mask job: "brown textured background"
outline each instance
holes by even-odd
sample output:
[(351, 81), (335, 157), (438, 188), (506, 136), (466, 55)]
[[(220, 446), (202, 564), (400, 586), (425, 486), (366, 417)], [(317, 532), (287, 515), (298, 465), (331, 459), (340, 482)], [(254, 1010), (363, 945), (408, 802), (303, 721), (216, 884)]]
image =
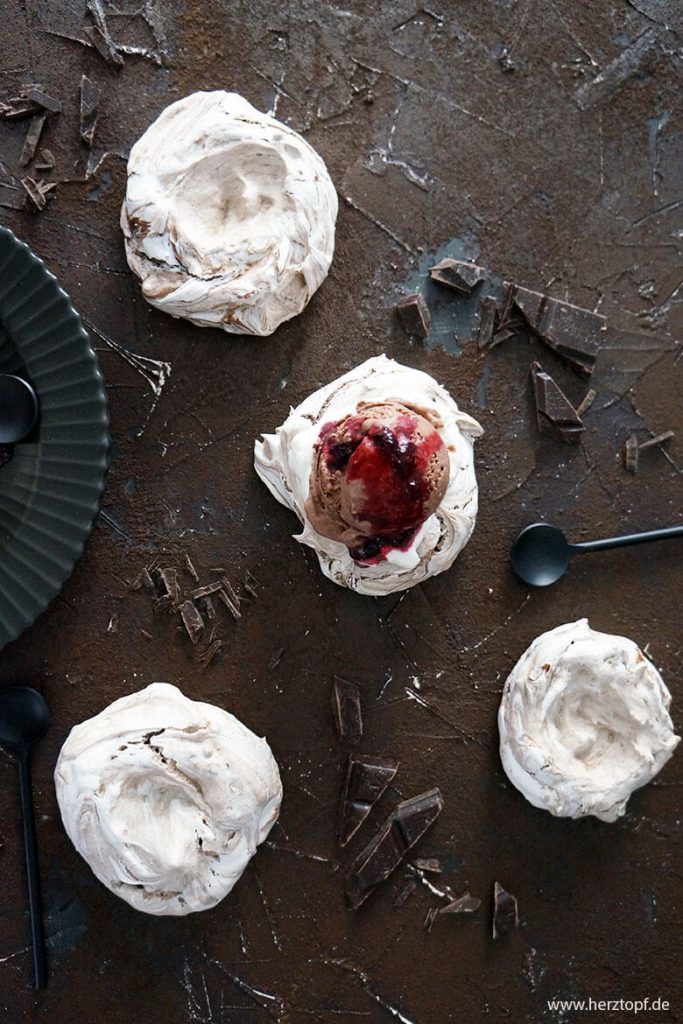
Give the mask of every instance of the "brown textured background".
[[(570, 577), (551, 591), (530, 593), (511, 577), (506, 556), (521, 525), (544, 516), (566, 527), (573, 539), (681, 520), (681, 116), (676, 114), (677, 3), (657, 0), (146, 3), (146, 17), (109, 19), (114, 39), (165, 52), (162, 64), (128, 55), (118, 75), (91, 49), (60, 36), (80, 37), (84, 6), (76, 0), (4, 0), (0, 36), (0, 93), (34, 80), (64, 100), (64, 114), (49, 119), (42, 144), (54, 150), (56, 195), (40, 216), (1, 210), (0, 217), (46, 260), (93, 331), (111, 401), (112, 462), (101, 514), (81, 563), (61, 595), (28, 633), (0, 653), (2, 682), (25, 682), (39, 687), (51, 703), (54, 725), (34, 758), (35, 795), (51, 965), (49, 988), (37, 997), (32, 990), (13, 764), (0, 756), (0, 1017), (8, 1021), (442, 1024), (480, 1019), (538, 1022), (592, 1018), (549, 1011), (549, 997), (669, 998), (672, 1010), (638, 1019), (681, 1020), (681, 754), (633, 800), (618, 824), (556, 820), (530, 807), (505, 779), (498, 759), (496, 713), (504, 677), (535, 635), (585, 614), (596, 629), (624, 633), (647, 647), (674, 694), (673, 721), (681, 727), (681, 547), (679, 541), (577, 560)], [(182, 324), (148, 308), (126, 267), (117, 216), (125, 186), (125, 154), (164, 105), (197, 88), (237, 89), (262, 110), (275, 107), (324, 157), (340, 194), (337, 251), (329, 278), (303, 315), (268, 339), (239, 338)], [(268, 738), (278, 759), (286, 791), (282, 817), (234, 892), (212, 911), (184, 919), (157, 919), (136, 913), (98, 884), (62, 832), (50, 773), (68, 729), (110, 701), (159, 678), (226, 707)], [(430, 371), (479, 419), (486, 436), (476, 445), (481, 514), (472, 540), (451, 571), (399, 597), (363, 599), (324, 580), (311, 553), (291, 540), (296, 521), (273, 501), (251, 470), (253, 438), (274, 428), (303, 396), (365, 358), (380, 351)], [(484, 355), (470, 344), (460, 356), (409, 342), (395, 322), (392, 303), (421, 261), (452, 238), (464, 239), (480, 261), (517, 282), (607, 313), (613, 334), (596, 372), (584, 446), (538, 439), (527, 396), (530, 359), (542, 362), (578, 402), (584, 382), (531, 340), (502, 346)], [(378, 823), (399, 798), (438, 784), (447, 808), (418, 849), (445, 865), (436, 882), (484, 900), (476, 915), (440, 919), (429, 934), (422, 927), (428, 907), (440, 905), (423, 885), (398, 909), (401, 871), (354, 917), (343, 905), (343, 865), (373, 831), (367, 823), (345, 858), (334, 844), (338, 800), (346, 755), (335, 735), (328, 701), (333, 674), (358, 681), (364, 694), (365, 736), (360, 749), (402, 760), (392, 791), (372, 819)], [(197, 567), (224, 566), (236, 582), (249, 570), (260, 583), (240, 623), (221, 619), (226, 654), (202, 673), (175, 622), (125, 586), (155, 554), (189, 552)], [(78, 135), (78, 86), (84, 71), (103, 89), (92, 176)], [(630, 431), (679, 429), (666, 457), (649, 450), (637, 478), (624, 472), (620, 449)], [(494, 878), (518, 895), (523, 925), (518, 935), (493, 943), (490, 917)], [(157, 402), (148, 382), (101, 337), (171, 367)], [(4, 180), (16, 172), (27, 123), (0, 126)], [(134, 14), (141, 1), (120, 0), (116, 10)]]

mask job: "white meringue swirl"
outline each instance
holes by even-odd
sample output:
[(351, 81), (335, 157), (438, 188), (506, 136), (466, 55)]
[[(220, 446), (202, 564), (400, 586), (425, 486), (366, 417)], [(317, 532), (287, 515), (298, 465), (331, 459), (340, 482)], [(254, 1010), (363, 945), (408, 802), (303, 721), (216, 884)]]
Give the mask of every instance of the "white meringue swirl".
[(128, 183), (120, 218), (129, 266), (142, 282), (143, 295), (152, 305), (174, 316), (185, 318), (200, 326), (217, 326), (228, 332), (269, 335), (284, 321), (300, 313), (327, 275), (334, 249), (337, 195), (322, 158), (299, 134), (269, 115), (261, 113), (239, 94), (218, 91), (194, 93), (168, 106), (132, 148), (128, 164)]
[(624, 814), (631, 793), (651, 780), (668, 760), (679, 742), (668, 711), (672, 698), (656, 668), (631, 639), (593, 631), (583, 619), (557, 627), (539, 636), (517, 662), (505, 684), (498, 716), (502, 764), (511, 782), (534, 806), (548, 810), (552, 815), (579, 818), (590, 814), (610, 823)]
[(156, 915), (184, 915), (212, 907), (228, 894), (277, 818), (283, 792), (277, 767), (269, 746), (224, 709), (187, 698), (174, 685), (155, 683), (140, 691), (115, 701), (96, 716), (74, 727), (62, 748), (55, 770), (56, 793), (64, 825), (71, 841), (103, 884), (137, 910)]
[[(478, 495), (473, 456), (473, 440), (484, 432), (473, 418), (460, 411), (448, 392), (427, 374), (380, 355), (370, 359), (311, 395), (294, 410), (275, 434), (266, 434), (255, 445), (255, 470), (277, 500), (295, 512), (303, 524), (303, 532), (294, 538), (316, 550), (323, 573), (333, 581), (365, 595), (378, 596), (406, 589), (449, 568), (470, 537), (476, 520)], [(317, 533), (306, 516), (305, 505), (309, 494), (314, 448), (323, 424), (355, 413), (359, 402), (381, 402), (393, 398), (425, 413), (436, 427), (447, 449), (450, 463), (450, 476), (447, 490), (437, 511), (421, 526), (407, 550), (392, 549), (383, 561), (370, 565), (360, 565), (352, 559), (346, 545)]]

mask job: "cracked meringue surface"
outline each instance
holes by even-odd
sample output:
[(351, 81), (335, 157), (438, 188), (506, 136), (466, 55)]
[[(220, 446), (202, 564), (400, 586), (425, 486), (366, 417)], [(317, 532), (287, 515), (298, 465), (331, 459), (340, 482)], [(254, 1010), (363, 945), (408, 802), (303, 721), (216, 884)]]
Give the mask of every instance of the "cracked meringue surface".
[(302, 136), (271, 116), (261, 113), (236, 92), (196, 92), (168, 106), (132, 148), (129, 158), (127, 188), (120, 219), (129, 266), (142, 282), (142, 294), (154, 307), (202, 326), (217, 326), (228, 332), (269, 336), (280, 324), (301, 312), (328, 273), (333, 254), (338, 199), (323, 159)]
[[(255, 445), (255, 470), (277, 500), (296, 513), (304, 528), (294, 539), (316, 550), (323, 573), (334, 582), (366, 595), (379, 596), (408, 588), (449, 568), (469, 539), (476, 521), (478, 495), (473, 456), (473, 441), (484, 432), (475, 419), (460, 411), (449, 393), (429, 375), (383, 356), (373, 357), (309, 396), (290, 415), (274, 434), (266, 434)], [(385, 403), (394, 400), (426, 418), (436, 427), (445, 445), (449, 461), (449, 483), (440, 504), (415, 533), (408, 547), (392, 549), (378, 564), (362, 565), (353, 559), (346, 545), (316, 532), (305, 508), (311, 491), (311, 478), (316, 448), (323, 426), (354, 414), (362, 404)]]
[(269, 746), (232, 715), (217, 706), (188, 699), (173, 685), (155, 682), (143, 690), (117, 700), (94, 717), (74, 727), (61, 749), (55, 771), (56, 792), (64, 826), (73, 844), (102, 883), (136, 909), (153, 915), (184, 915), (212, 907), (228, 894), (278, 817), (282, 794), (279, 771)]
[(518, 661), (505, 683), (498, 717), (501, 761), (510, 781), (534, 805), (555, 815), (576, 818), (593, 815), (608, 823), (623, 815), (631, 792), (649, 782), (670, 758), (681, 738), (675, 735), (669, 712), (671, 696), (656, 668), (631, 639), (592, 630), (585, 619), (559, 626), (539, 636)]

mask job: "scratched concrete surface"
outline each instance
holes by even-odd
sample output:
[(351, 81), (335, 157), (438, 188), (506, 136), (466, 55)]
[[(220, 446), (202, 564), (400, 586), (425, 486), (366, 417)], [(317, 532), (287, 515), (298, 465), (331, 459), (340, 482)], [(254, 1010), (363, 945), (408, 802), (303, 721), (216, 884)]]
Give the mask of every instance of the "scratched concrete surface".
[[(528, 643), (545, 629), (586, 614), (595, 628), (627, 634), (647, 647), (674, 694), (673, 720), (682, 728), (680, 546), (653, 546), (580, 560), (567, 580), (548, 593), (531, 593), (513, 579), (506, 563), (510, 539), (528, 521), (548, 516), (577, 538), (667, 524), (681, 518), (681, 166), (679, 5), (661, 0), (536, 0), (349, 2), (119, 2), (108, 21), (113, 38), (134, 48), (118, 73), (81, 40), (85, 3), (6, 0), (0, 30), (1, 95), (33, 80), (64, 101), (64, 112), (49, 119), (42, 142), (56, 154), (54, 197), (41, 215), (1, 209), (1, 219), (45, 258), (90, 326), (107, 384), (112, 416), (112, 463), (102, 510), (86, 553), (61, 595), (30, 631), (0, 653), (1, 680), (34, 684), (48, 696), (55, 722), (35, 756), (35, 795), (52, 974), (46, 992), (33, 996), (13, 766), (0, 758), (0, 1016), (9, 1022), (292, 1022), (439, 1024), (487, 1019), (531, 1022), (582, 1019), (546, 1007), (552, 997), (667, 998), (673, 1007), (656, 1020), (681, 1020), (681, 753), (631, 804), (618, 824), (556, 820), (528, 805), (506, 780), (498, 759), (495, 719), (504, 677)], [(129, 146), (166, 104), (192, 90), (234, 88), (304, 134), (326, 159), (340, 196), (337, 252), (329, 278), (304, 314), (264, 341), (193, 328), (149, 309), (125, 265), (118, 222)], [(313, 556), (290, 540), (296, 524), (270, 497), (251, 470), (252, 440), (319, 384), (380, 351), (435, 374), (487, 429), (476, 449), (481, 511), (473, 539), (452, 570), (398, 598), (364, 600), (323, 580)], [(286, 787), (282, 818), (230, 897), (211, 912), (175, 920), (139, 915), (97, 883), (62, 832), (52, 784), (54, 761), (69, 728), (117, 697), (159, 678), (177, 683), (187, 694), (223, 704), (271, 741)], [(393, 317), (393, 304), (431, 257), (449, 246), (463, 246), (500, 276), (604, 312), (611, 332), (596, 369), (584, 445), (574, 448), (536, 435), (528, 392), (528, 366), (536, 356), (578, 403), (586, 385), (536, 342), (523, 339), (484, 353), (465, 343), (461, 355), (408, 341)], [(432, 884), (483, 898), (477, 914), (440, 919), (428, 934), (425, 913), (442, 900), (423, 883), (400, 908), (394, 902), (405, 881), (400, 871), (354, 916), (343, 905), (344, 866), (396, 801), (434, 785), (442, 787), (447, 807), (418, 852), (443, 859), (444, 872)], [(185, 551), (202, 571), (221, 565), (237, 583), (250, 570), (260, 589), (239, 622), (221, 619), (225, 653), (201, 672), (175, 622), (126, 585), (155, 554), (178, 558)], [(346, 856), (335, 845), (336, 813), (346, 753), (334, 735), (328, 693), (335, 673), (361, 685), (367, 726), (361, 749), (401, 759), (395, 784)], [(518, 896), (523, 927), (507, 941), (490, 939), (493, 880)], [(103, 90), (92, 154), (78, 140), (78, 86), (84, 72)], [(667, 449), (644, 452), (635, 478), (621, 467), (623, 440), (678, 429)], [(0, 125), (3, 181), (16, 177), (27, 122)]]

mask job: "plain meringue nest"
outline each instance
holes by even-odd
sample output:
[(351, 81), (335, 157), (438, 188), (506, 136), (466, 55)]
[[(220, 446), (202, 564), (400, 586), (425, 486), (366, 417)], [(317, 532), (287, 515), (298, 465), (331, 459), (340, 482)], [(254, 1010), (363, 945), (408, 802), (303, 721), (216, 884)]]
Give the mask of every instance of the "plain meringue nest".
[(65, 829), (77, 849), (103, 884), (138, 910), (157, 915), (184, 915), (212, 907), (228, 894), (277, 818), (283, 792), (278, 769), (268, 744), (222, 708), (188, 699), (175, 686), (156, 682), (141, 691), (115, 701), (96, 716), (74, 727), (62, 748), (55, 770), (56, 793)]
[[(381, 355), (372, 358), (312, 394), (294, 409), (274, 434), (266, 434), (255, 445), (255, 470), (276, 499), (296, 513), (304, 529), (294, 538), (316, 551), (323, 574), (336, 583), (366, 595), (379, 596), (409, 588), (449, 568), (471, 536), (477, 515), (478, 491), (474, 468), (473, 441), (484, 432), (476, 420), (461, 411), (447, 391), (429, 375)], [(306, 513), (315, 449), (323, 425), (355, 413), (362, 403), (380, 403), (395, 400), (416, 410), (436, 424), (448, 452), (450, 467), (448, 486), (439, 506), (417, 531), (408, 549), (394, 549), (379, 564), (361, 565), (352, 558), (346, 545), (317, 533)]]
[(168, 106), (132, 148), (128, 164), (128, 182), (120, 218), (129, 266), (142, 282), (143, 296), (158, 309), (201, 326), (217, 326), (228, 332), (268, 336), (282, 323), (301, 312), (328, 273), (334, 250), (337, 195), (322, 158), (298, 133), (276, 119), (255, 109), (247, 100), (234, 92), (196, 92)]
[(517, 662), (505, 684), (499, 712), (500, 752), (503, 766), (511, 782), (534, 806), (548, 810), (552, 815), (580, 818), (591, 814), (608, 823), (623, 815), (631, 793), (651, 780), (668, 761), (680, 740), (674, 733), (669, 711), (671, 696), (656, 668), (632, 640), (591, 630), (586, 619), (559, 626), (539, 636)]

